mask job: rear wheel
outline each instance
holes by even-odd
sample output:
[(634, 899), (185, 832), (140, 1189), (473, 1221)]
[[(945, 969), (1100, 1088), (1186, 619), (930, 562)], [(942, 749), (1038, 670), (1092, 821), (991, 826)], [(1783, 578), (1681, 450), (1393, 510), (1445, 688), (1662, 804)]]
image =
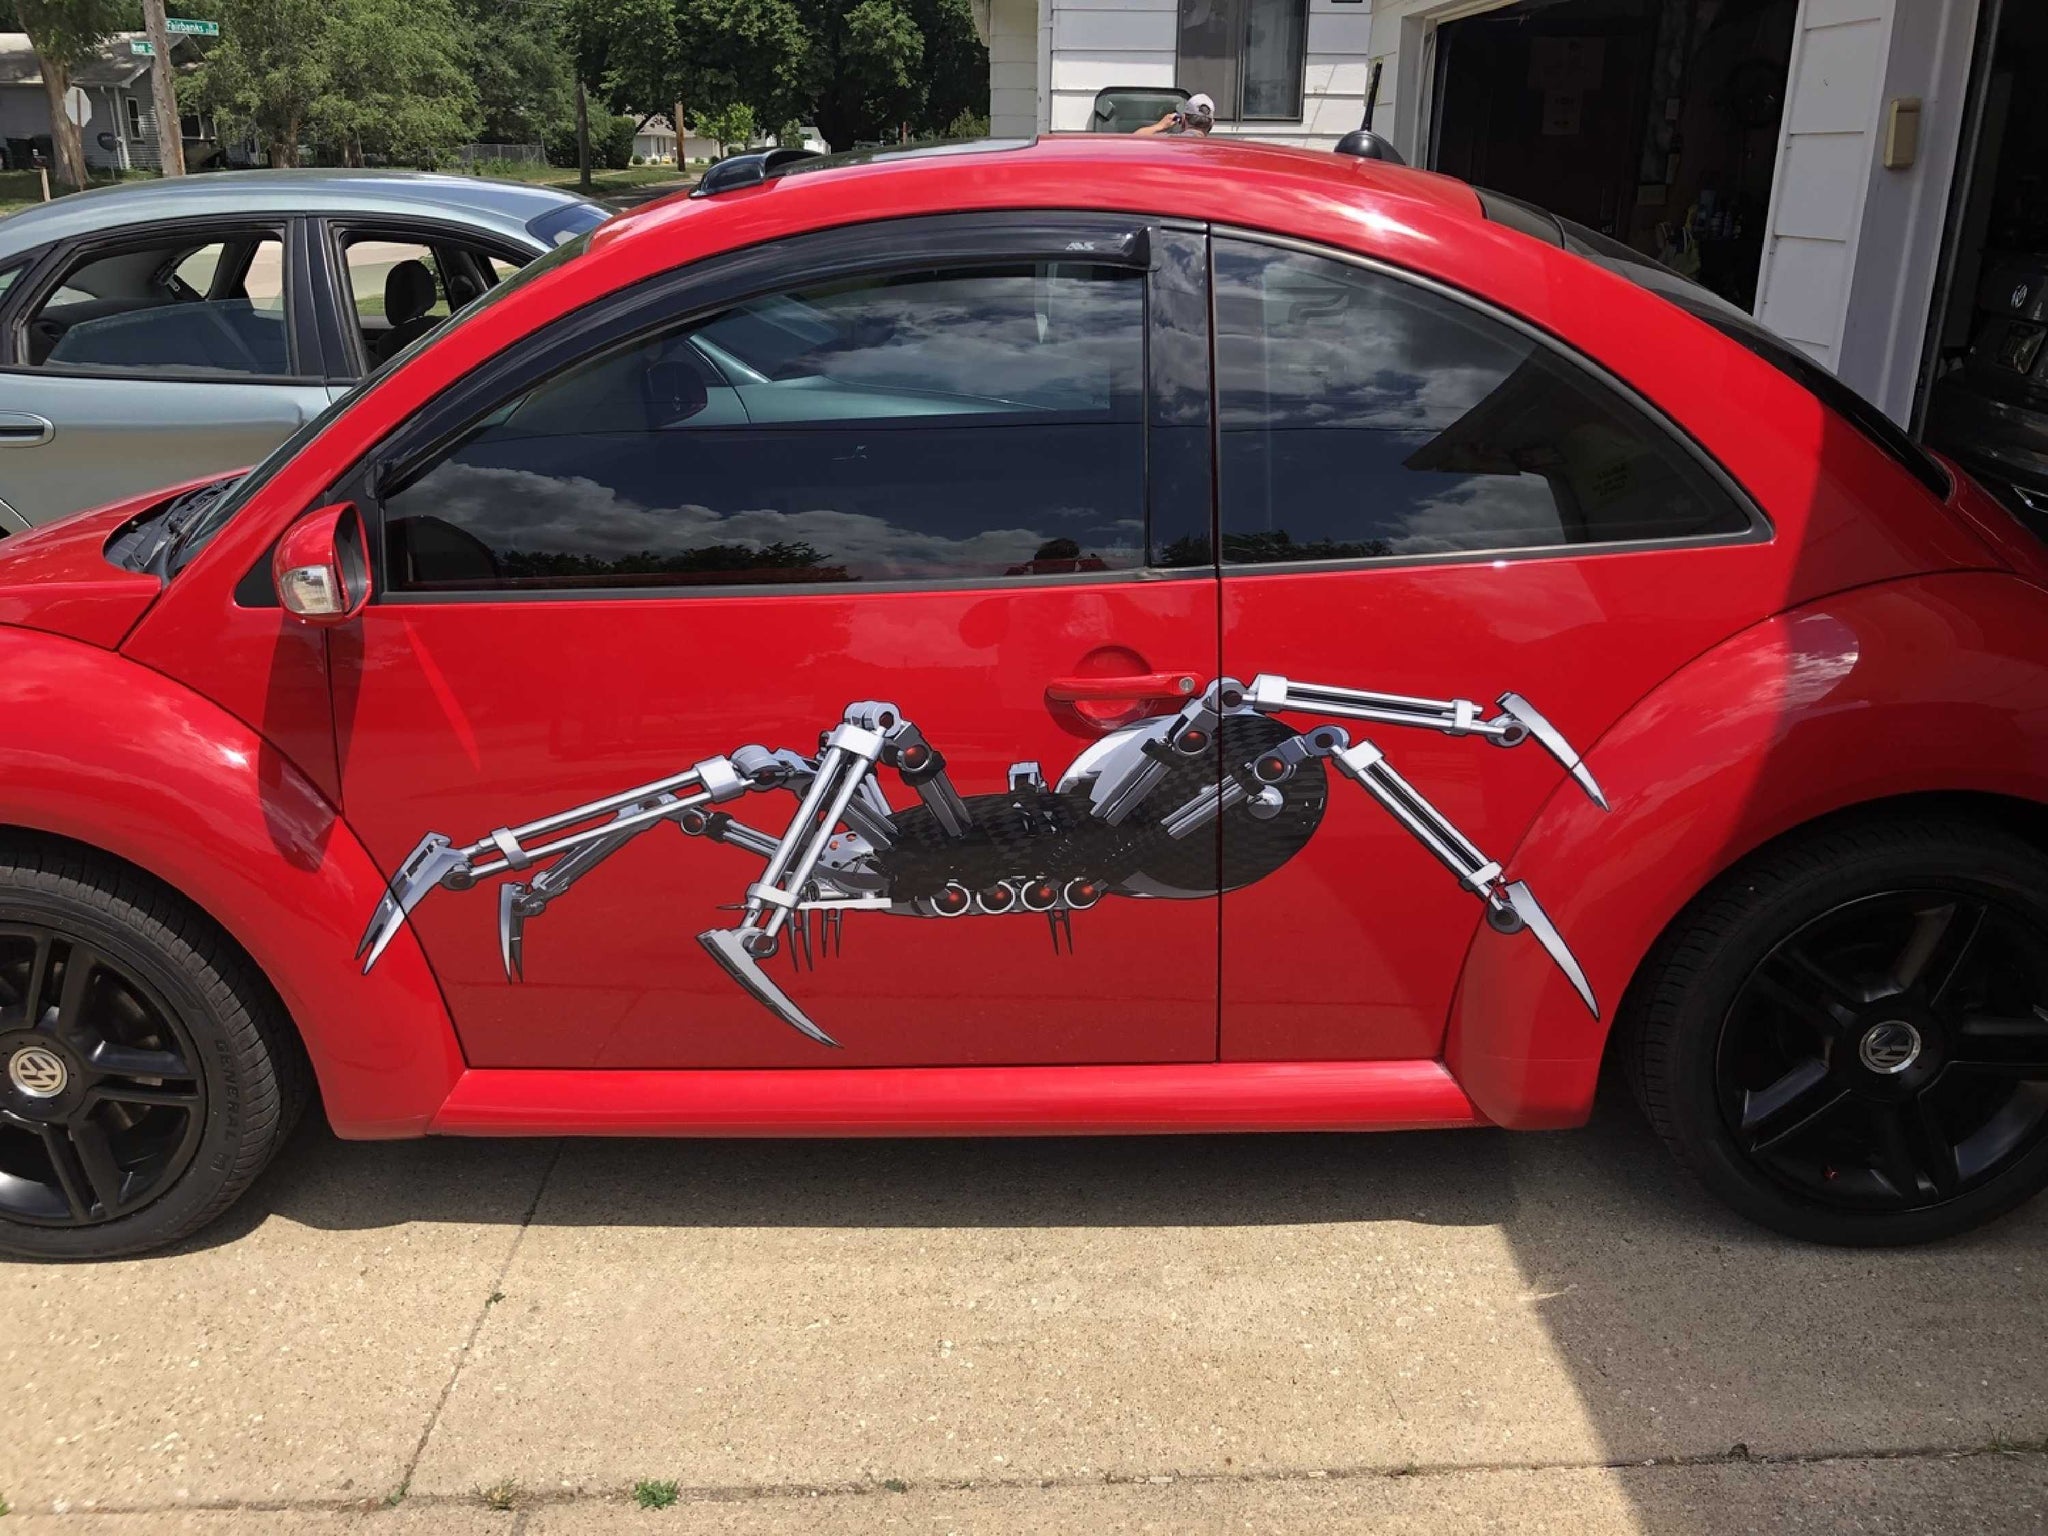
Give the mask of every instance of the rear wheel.
[(1742, 1213), (1788, 1234), (1823, 1242), (1872, 1245), (1925, 1241), (1962, 1231), (2016, 1206), (2048, 1183), (2048, 859), (2034, 848), (1975, 821), (1843, 823), (1765, 852), (1712, 887), (1674, 927), (1643, 975), (1630, 1055), (1635, 1088), (1651, 1122), (1681, 1159)]
[(65, 845), (0, 843), (0, 1254), (45, 1258), (109, 1257), (157, 1247), (187, 1235), (225, 1210), (267, 1162), (303, 1107), (310, 1084), (303, 1057), (273, 993), (216, 926), (165, 887), (116, 862)]

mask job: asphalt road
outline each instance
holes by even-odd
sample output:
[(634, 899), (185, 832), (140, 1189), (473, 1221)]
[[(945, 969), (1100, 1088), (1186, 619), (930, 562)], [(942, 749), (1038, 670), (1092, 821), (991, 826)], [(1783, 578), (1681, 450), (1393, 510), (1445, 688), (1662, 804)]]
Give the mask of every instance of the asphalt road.
[[(308, 1130), (240, 1210), (194, 1245), (162, 1258), (91, 1266), (0, 1265), (0, 1487), (10, 1532), (467, 1533), (866, 1531), (2038, 1531), (2048, 1526), (2047, 1202), (1965, 1242), (1897, 1253), (1802, 1248), (1739, 1224), (1678, 1176), (1628, 1111), (1583, 1132), (957, 1143), (340, 1143)], [(675, 1482), (675, 1506), (643, 1514), (630, 1497), (638, 1482)]]

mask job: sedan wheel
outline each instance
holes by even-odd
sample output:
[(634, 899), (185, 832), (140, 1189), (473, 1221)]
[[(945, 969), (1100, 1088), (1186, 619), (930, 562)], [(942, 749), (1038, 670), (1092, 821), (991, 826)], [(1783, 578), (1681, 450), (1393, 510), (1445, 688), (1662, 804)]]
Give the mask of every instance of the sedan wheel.
[(2022, 1202), (2048, 1180), (2048, 860), (2035, 848), (1976, 822), (1867, 822), (1838, 825), (1773, 847), (1717, 882), (1672, 927), (1629, 997), (1633, 1076), (1645, 1111), (1682, 1160), (1746, 1215), (1799, 1237), (1851, 1244), (1912, 1243), (1961, 1231)]

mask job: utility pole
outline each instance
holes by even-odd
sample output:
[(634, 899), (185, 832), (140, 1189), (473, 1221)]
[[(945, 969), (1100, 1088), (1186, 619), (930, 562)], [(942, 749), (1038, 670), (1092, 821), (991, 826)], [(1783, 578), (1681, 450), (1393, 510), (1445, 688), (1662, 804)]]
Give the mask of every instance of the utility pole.
[(576, 89), (576, 122), (579, 180), (580, 189), (587, 193), (591, 190), (591, 160), (587, 97), (586, 87), (579, 77)]
[(152, 90), (161, 174), (166, 177), (179, 177), (185, 174), (180, 118), (175, 95), (170, 43), (163, 0), (142, 0), (145, 25), (154, 58), (151, 63)]

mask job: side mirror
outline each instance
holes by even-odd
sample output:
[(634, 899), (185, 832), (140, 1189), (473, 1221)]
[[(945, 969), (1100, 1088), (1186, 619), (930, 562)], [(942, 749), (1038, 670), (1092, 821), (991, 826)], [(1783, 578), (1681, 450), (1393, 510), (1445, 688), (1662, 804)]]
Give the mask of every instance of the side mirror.
[(662, 361), (650, 365), (643, 374), (643, 386), (650, 416), (650, 425), (659, 428), (680, 424), (705, 410), (709, 403), (707, 386), (694, 367), (686, 362)]
[(292, 524), (277, 544), (272, 561), (272, 576), (280, 603), (287, 612), (310, 624), (333, 627), (359, 615), (372, 591), (363, 522), (353, 503), (339, 503), (311, 511)]

